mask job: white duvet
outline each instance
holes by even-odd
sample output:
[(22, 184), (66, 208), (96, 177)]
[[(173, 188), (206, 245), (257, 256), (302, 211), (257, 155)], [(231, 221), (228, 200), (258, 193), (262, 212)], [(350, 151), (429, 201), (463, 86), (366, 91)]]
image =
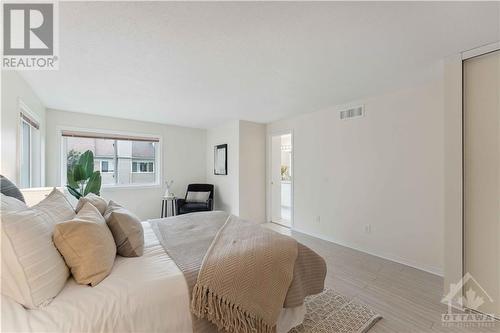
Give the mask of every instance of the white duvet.
[[(148, 222), (143, 222), (145, 241), (144, 255), (136, 258), (117, 257), (111, 274), (95, 287), (79, 285), (70, 277), (65, 287), (49, 305), (40, 310), (28, 310), (6, 297), (2, 296), (2, 332), (153, 332), (192, 333), (188, 289), (182, 273), (160, 244)], [(302, 306), (296, 308), (283, 310), (278, 323), (278, 332), (285, 332), (302, 322), (306, 309)]]

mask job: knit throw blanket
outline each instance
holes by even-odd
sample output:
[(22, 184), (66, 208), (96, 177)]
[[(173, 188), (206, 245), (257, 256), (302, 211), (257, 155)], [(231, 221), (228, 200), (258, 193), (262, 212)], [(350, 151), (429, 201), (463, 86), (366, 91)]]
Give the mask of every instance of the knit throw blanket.
[(288, 237), (223, 212), (206, 212), (150, 221), (154, 231), (167, 253), (174, 260), (185, 276), (191, 297), (191, 311), (193, 315), (193, 332), (198, 333), (222, 331), (244, 333), (256, 332), (269, 333), (275, 332), (277, 319), (283, 307), (292, 307), (302, 305), (305, 296), (321, 292), (326, 274), (326, 266), (323, 259), (311, 250)]

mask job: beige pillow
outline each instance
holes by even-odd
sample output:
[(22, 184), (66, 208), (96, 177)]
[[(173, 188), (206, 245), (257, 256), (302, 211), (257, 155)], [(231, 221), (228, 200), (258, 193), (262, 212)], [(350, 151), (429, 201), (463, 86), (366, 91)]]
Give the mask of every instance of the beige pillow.
[(105, 278), (111, 272), (116, 255), (116, 246), (112, 235), (99, 211), (91, 203), (85, 203), (73, 220), (57, 224), (54, 233), (54, 242), (70, 269), (76, 282), (80, 284), (89, 284), (94, 287)]
[(75, 211), (78, 213), (85, 203), (89, 202), (90, 203), (95, 207), (96, 207), (101, 214), (103, 216), (105, 212), (107, 207), (107, 203), (106, 200), (99, 196), (93, 193), (88, 193), (85, 197), (81, 197), (78, 201)]
[(143, 255), (144, 239), (143, 229), (140, 220), (132, 213), (115, 202), (111, 200), (110, 201), (104, 215), (106, 222), (112, 233), (117, 247), (118, 254), (125, 257), (135, 257)]

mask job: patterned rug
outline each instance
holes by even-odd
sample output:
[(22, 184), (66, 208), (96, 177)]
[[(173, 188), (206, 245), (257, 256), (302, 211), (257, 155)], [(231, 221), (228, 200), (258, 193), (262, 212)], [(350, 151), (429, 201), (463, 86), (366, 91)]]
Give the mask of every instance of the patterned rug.
[(308, 297), (305, 302), (307, 311), (304, 320), (302, 324), (292, 329), (289, 333), (362, 333), (366, 332), (382, 317), (367, 306), (356, 302), (330, 289), (326, 289), (322, 293)]

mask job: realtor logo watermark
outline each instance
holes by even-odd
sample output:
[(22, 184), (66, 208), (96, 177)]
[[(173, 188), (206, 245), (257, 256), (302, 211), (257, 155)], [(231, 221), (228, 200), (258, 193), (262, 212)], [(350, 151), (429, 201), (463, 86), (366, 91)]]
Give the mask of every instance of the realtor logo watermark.
[(21, 2), (5, 2), (2, 4), (3, 16), (3, 41), (2, 64), (2, 69), (27, 70), (54, 70), (58, 69), (58, 10), (57, 2), (37, 2), (33, 3)]
[[(486, 291), (475, 279), (470, 273), (466, 273), (456, 284), (450, 284), (450, 292), (441, 300), (448, 305), (448, 312), (442, 314), (442, 325), (448, 327), (455, 327), (468, 328), (477, 327), (479, 328), (494, 327), (498, 322), (493, 314), (484, 313), (480, 307), (488, 303), (493, 303), (494, 301)], [(460, 312), (453, 310), (457, 308)]]

